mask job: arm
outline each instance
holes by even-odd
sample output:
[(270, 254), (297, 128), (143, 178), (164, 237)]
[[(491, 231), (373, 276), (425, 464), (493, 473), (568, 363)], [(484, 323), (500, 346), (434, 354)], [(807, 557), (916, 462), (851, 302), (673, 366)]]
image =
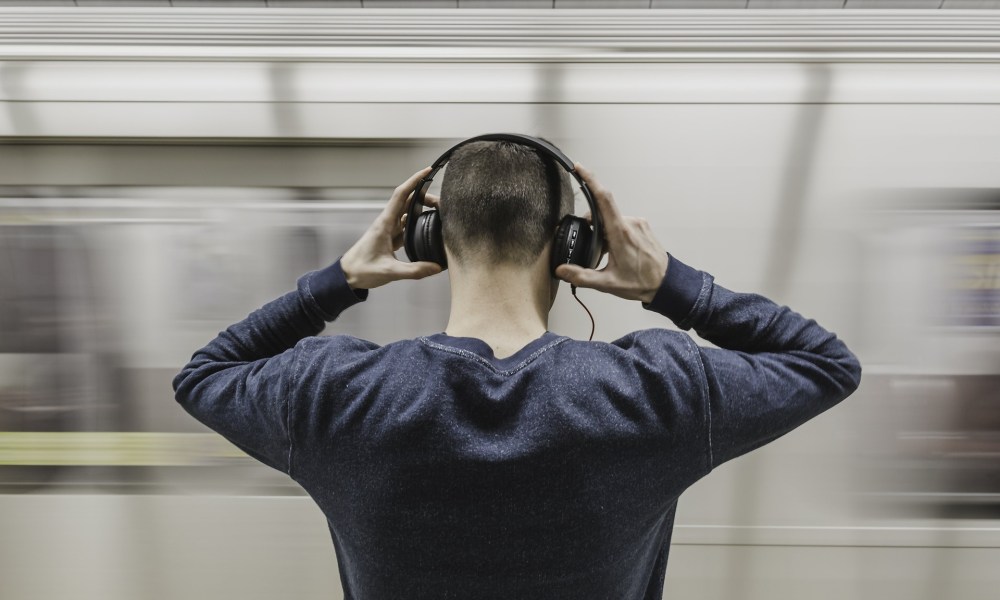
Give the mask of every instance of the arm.
[(289, 472), (291, 444), (288, 423), (288, 401), (294, 387), (299, 355), (294, 346), (302, 339), (319, 333), (347, 307), (366, 299), (368, 290), (353, 291), (347, 284), (340, 260), (325, 269), (308, 273), (300, 278), (296, 289), (266, 304), (241, 321), (230, 326), (204, 347), (195, 352), (190, 361), (173, 380), (175, 398), (187, 412), (258, 460), (285, 473)]
[(308, 273), (300, 278), (296, 289), (254, 311), (244, 320), (232, 325), (193, 355), (191, 360), (172, 381), (176, 400), (193, 416), (260, 461), (287, 474), (290, 470), (292, 445), (289, 420), (289, 402), (294, 402), (298, 393), (296, 376), (304, 359), (298, 341), (318, 334), (346, 308), (367, 298), (368, 289), (403, 278), (418, 279), (440, 271), (440, 266), (430, 263), (401, 263), (392, 253), (400, 247), (406, 198), (429, 169), (423, 169), (397, 188), (382, 212), (361, 238), (343, 257), (327, 268)]
[(713, 468), (777, 438), (833, 406), (851, 394), (859, 386), (861, 370), (858, 360), (842, 341), (814, 321), (757, 294), (737, 293), (715, 283), (711, 275), (694, 269), (671, 256), (666, 276), (652, 301), (642, 306), (671, 318), (681, 329), (694, 329), (699, 335), (720, 348), (698, 348), (704, 389), (708, 405), (711, 464)]
[(592, 288), (643, 302), (643, 306), (671, 318), (681, 329), (693, 329), (702, 337), (720, 348), (697, 348), (697, 364), (687, 370), (694, 376), (693, 388), (701, 390), (701, 399), (706, 405), (709, 448), (712, 468), (773, 440), (846, 398), (860, 384), (860, 363), (840, 339), (813, 321), (760, 295), (736, 293), (714, 283), (711, 275), (691, 268), (665, 252), (644, 220), (621, 215), (611, 193), (596, 182), (587, 169), (576, 166), (592, 191), (605, 223), (608, 253), (607, 267), (597, 271), (564, 264), (556, 269), (556, 275), (579, 286)]

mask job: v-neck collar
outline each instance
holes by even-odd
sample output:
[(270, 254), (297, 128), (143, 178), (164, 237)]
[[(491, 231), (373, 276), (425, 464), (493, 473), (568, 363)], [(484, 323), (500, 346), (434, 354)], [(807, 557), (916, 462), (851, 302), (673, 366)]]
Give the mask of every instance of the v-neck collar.
[(450, 336), (443, 332), (437, 333), (421, 338), (432, 345), (456, 350), (460, 353), (469, 353), (481, 359), (498, 371), (506, 371), (517, 370), (548, 346), (569, 339), (547, 330), (539, 337), (531, 341), (513, 354), (507, 357), (499, 358), (495, 356), (492, 347), (486, 342), (476, 337)]

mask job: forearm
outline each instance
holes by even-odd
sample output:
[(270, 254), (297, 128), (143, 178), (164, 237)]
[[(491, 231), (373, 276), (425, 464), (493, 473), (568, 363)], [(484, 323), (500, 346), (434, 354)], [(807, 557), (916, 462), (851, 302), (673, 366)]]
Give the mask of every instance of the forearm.
[(669, 317), (682, 329), (693, 329), (704, 339), (724, 349), (753, 353), (758, 352), (784, 352), (799, 351), (824, 355), (829, 358), (841, 358), (854, 361), (854, 356), (835, 335), (810, 319), (759, 294), (735, 292), (715, 283), (712, 275), (692, 268), (671, 256), (666, 276), (652, 302), (643, 306)]
[(205, 346), (194, 353), (191, 360), (174, 380), (175, 392), (193, 372), (208, 364), (232, 365), (245, 363), (275, 356), (293, 347), (303, 338), (319, 334), (325, 328), (326, 322), (335, 320), (343, 310), (367, 297), (367, 290), (354, 291), (348, 286), (339, 261), (323, 269), (310, 272), (299, 278), (296, 290), (289, 292), (254, 311), (243, 320), (230, 326)]
[[(268, 303), (239, 322), (232, 325), (193, 355), (191, 360), (173, 380), (175, 399), (190, 414), (263, 462), (291, 475), (293, 444), (292, 403), (305, 401), (298, 380), (301, 365), (308, 362), (309, 344), (299, 342), (318, 334), (346, 308), (367, 298), (368, 289), (402, 278), (418, 279), (440, 271), (442, 267), (431, 263), (401, 263), (393, 255), (401, 231), (406, 198), (429, 169), (422, 169), (396, 190), (386, 207), (357, 243), (339, 260), (325, 269), (310, 272), (298, 279), (296, 289)], [(352, 288), (344, 271), (344, 258), (350, 266)]]

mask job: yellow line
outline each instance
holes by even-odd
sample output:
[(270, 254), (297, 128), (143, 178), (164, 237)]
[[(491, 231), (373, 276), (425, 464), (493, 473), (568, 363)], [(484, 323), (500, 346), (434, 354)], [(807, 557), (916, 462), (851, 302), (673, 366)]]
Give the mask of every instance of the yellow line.
[(202, 466), (226, 464), (248, 456), (219, 435), (208, 433), (120, 432), (0, 432), (0, 465), (33, 466), (60, 465), (83, 466)]

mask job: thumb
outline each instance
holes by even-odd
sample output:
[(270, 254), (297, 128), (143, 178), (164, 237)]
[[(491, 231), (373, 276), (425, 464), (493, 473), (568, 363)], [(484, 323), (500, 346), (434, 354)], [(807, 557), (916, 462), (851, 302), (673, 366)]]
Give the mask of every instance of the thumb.
[(442, 272), (442, 267), (436, 263), (425, 261), (410, 263), (397, 262), (393, 269), (395, 276), (400, 279), (420, 279)]
[(555, 275), (559, 278), (563, 280), (579, 287), (600, 289), (605, 278), (603, 272), (591, 269), (586, 269), (577, 265), (564, 264), (558, 266), (555, 270)]

